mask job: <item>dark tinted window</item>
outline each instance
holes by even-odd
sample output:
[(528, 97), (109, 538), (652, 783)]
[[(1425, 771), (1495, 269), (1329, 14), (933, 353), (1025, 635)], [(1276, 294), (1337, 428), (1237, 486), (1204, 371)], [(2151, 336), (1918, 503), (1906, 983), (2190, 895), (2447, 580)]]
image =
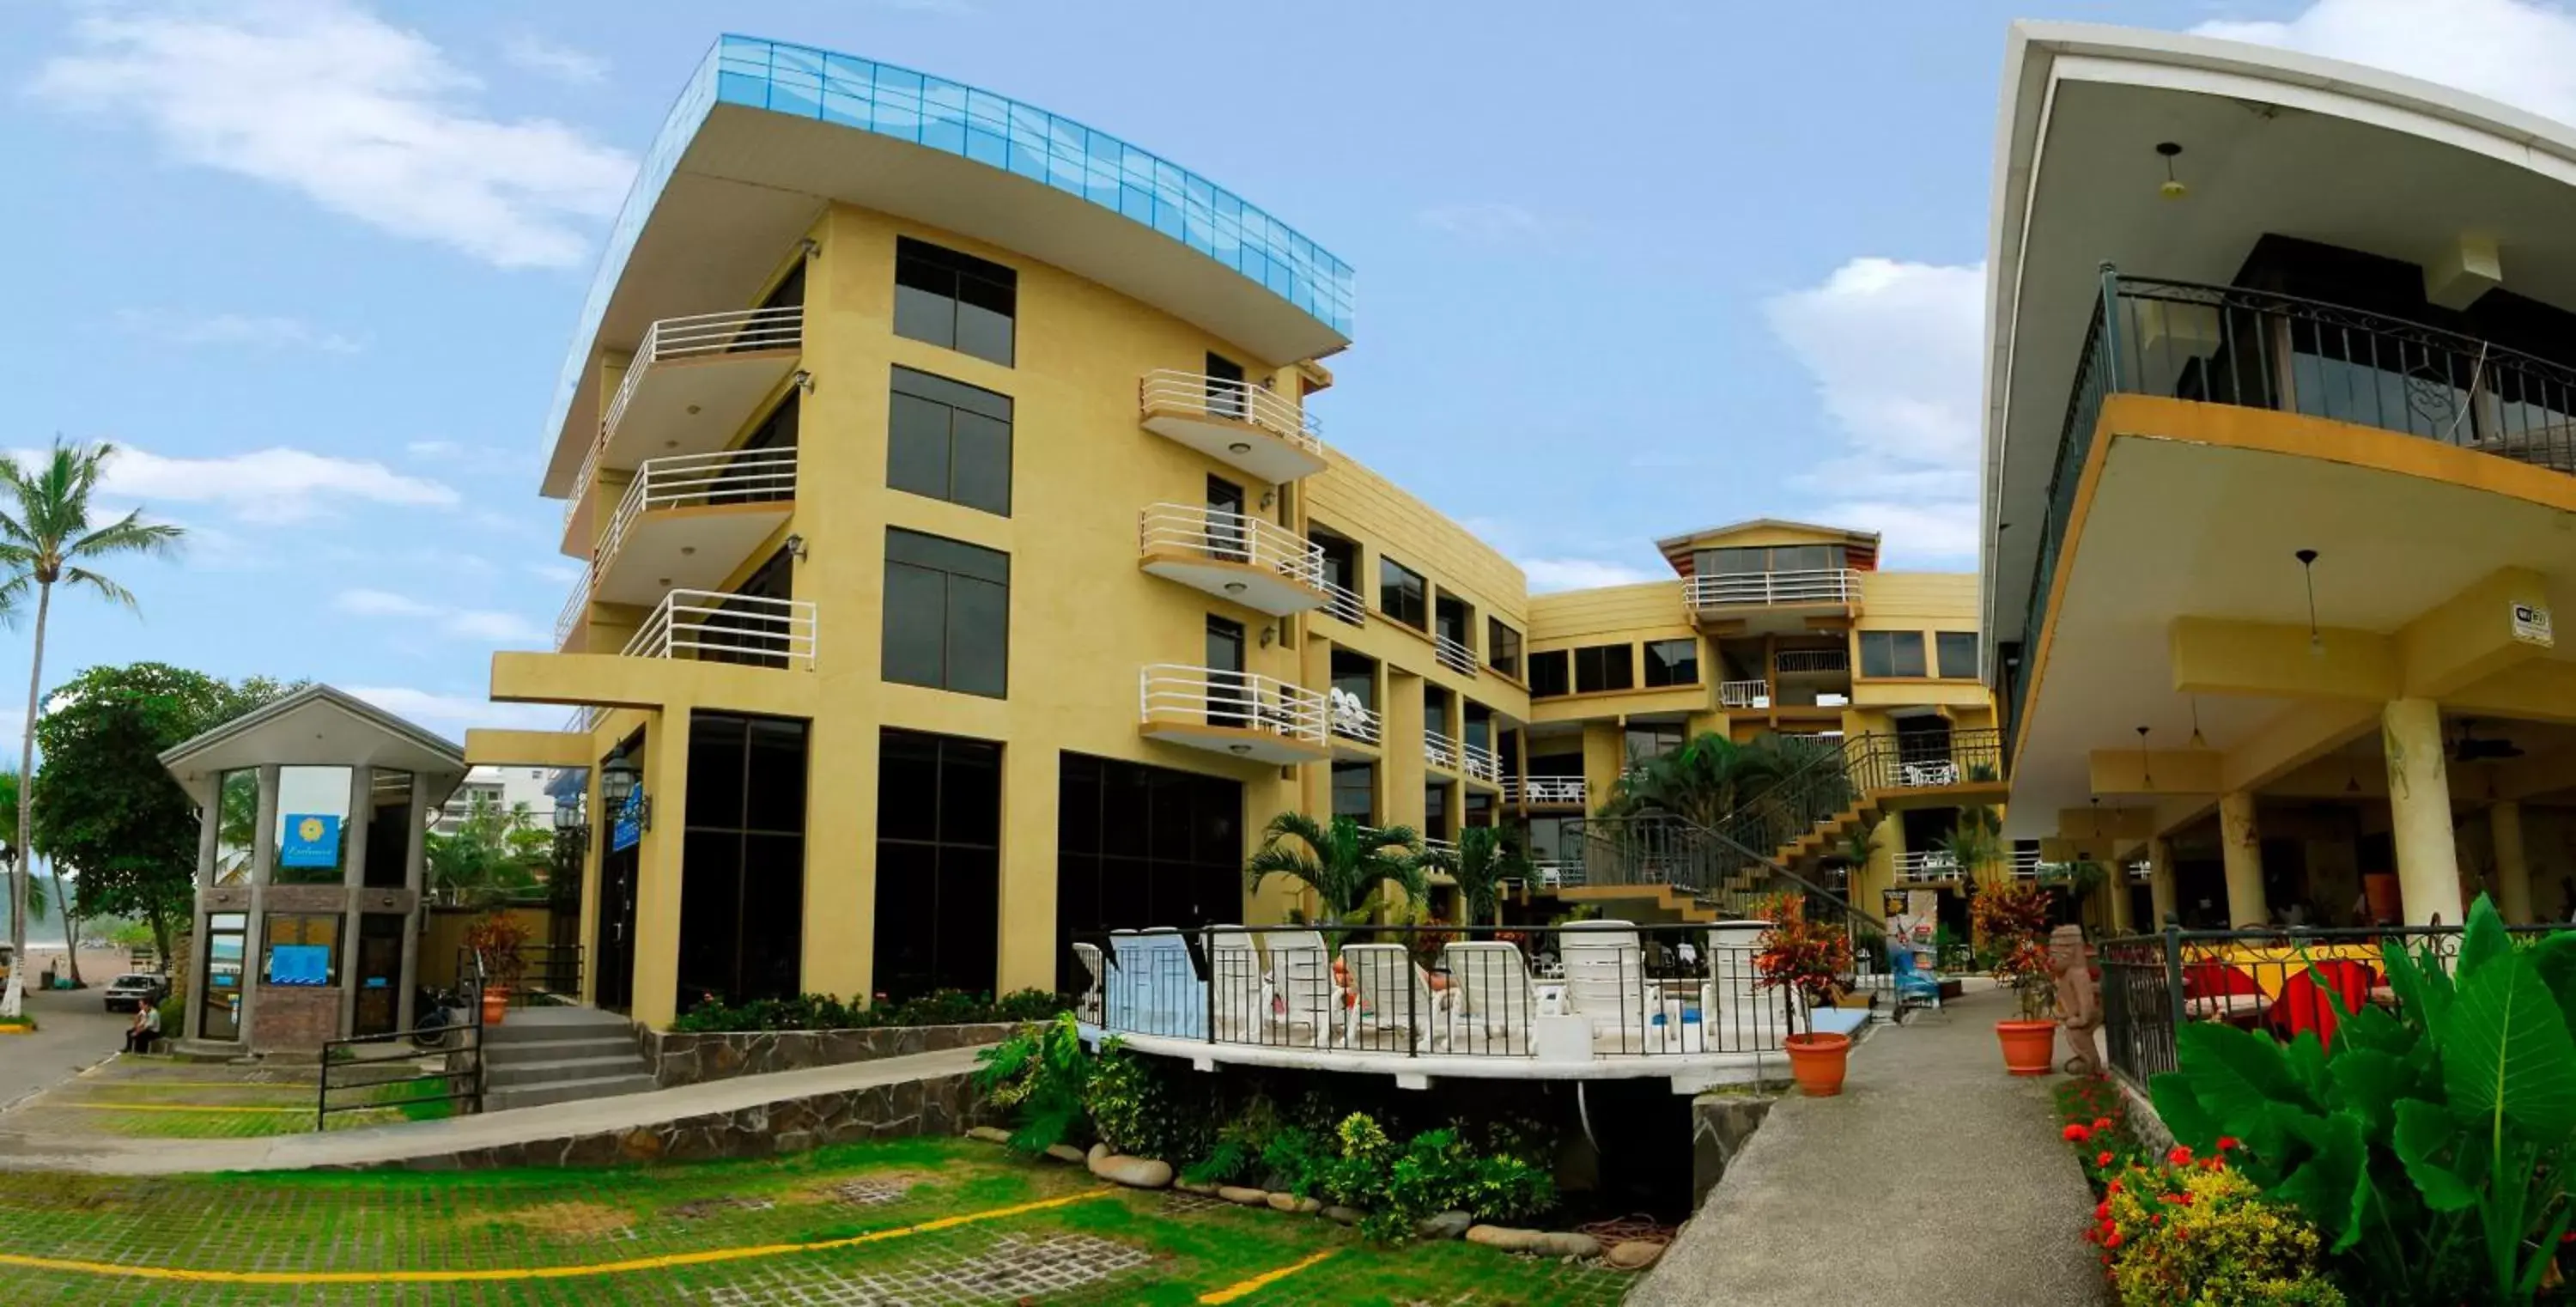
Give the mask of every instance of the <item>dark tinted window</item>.
[(1011, 513), (1012, 402), (1009, 397), (912, 369), (894, 367), (892, 374), (887, 474), (889, 487), (1007, 516)]
[(1978, 635), (1974, 632), (1956, 632), (1945, 631), (1936, 633), (1939, 676), (1946, 679), (1974, 679), (1978, 673)]
[(1696, 685), (1699, 681), (1699, 643), (1694, 639), (1671, 639), (1646, 642), (1643, 647), (1644, 684), (1649, 687), (1680, 686)]
[(1380, 573), (1380, 610), (1388, 617), (1419, 630), (1428, 629), (1427, 587), (1423, 576), (1396, 562), (1382, 557)]
[(1565, 650), (1532, 653), (1528, 658), (1528, 682), (1533, 697), (1565, 695), (1570, 692), (1569, 655)]
[(1631, 644), (1614, 644), (1574, 649), (1574, 689), (1579, 692), (1627, 690), (1634, 687), (1634, 661)]
[(881, 733), (873, 978), (875, 991), (896, 1001), (941, 988), (990, 993), (995, 983), (998, 952), (1000, 770), (1002, 747), (985, 741), (889, 730)]
[(684, 1012), (709, 994), (733, 1002), (798, 993), (802, 939), (808, 724), (803, 721), (700, 711), (689, 718), (677, 1007)]
[(1014, 363), (1016, 272), (1008, 267), (909, 238), (897, 239), (895, 334), (953, 349), (1007, 366)]
[(1374, 823), (1373, 785), (1374, 781), (1374, 765), (1366, 762), (1337, 762), (1332, 766), (1332, 816), (1349, 817), (1365, 825)]
[(1868, 677), (1922, 677), (1927, 676), (1923, 635), (1917, 631), (1862, 631), (1858, 636), (1861, 655), (1861, 675)]
[(1497, 619), (1489, 617), (1487, 625), (1487, 665), (1496, 670), (1517, 679), (1521, 674), (1521, 633)]
[(1223, 778), (1067, 753), (1060, 758), (1057, 902), (1059, 974), (1072, 989), (1089, 980), (1073, 959), (1070, 943), (1086, 938), (1107, 950), (1106, 930), (1159, 926), (1187, 930), (1208, 924), (1243, 920), (1244, 844), (1241, 783)]
[(883, 623), (883, 676), (885, 680), (1002, 698), (1007, 690), (1009, 555), (945, 538), (888, 528)]

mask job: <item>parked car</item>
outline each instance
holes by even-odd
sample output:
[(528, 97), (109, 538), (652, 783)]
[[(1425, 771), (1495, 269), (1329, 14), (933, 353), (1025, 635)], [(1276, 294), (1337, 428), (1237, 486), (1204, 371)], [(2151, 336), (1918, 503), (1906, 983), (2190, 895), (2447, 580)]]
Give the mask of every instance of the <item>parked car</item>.
[(168, 985), (161, 976), (142, 973), (129, 973), (120, 976), (108, 986), (104, 997), (105, 1011), (138, 1011), (145, 1004), (156, 1005), (168, 994)]

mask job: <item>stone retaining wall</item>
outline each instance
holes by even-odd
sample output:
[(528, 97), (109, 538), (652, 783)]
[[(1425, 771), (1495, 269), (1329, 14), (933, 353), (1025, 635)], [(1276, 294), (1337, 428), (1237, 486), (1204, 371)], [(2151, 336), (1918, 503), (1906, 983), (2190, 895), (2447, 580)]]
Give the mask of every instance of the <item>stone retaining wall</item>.
[(1776, 1098), (1749, 1094), (1709, 1093), (1695, 1097), (1692, 1106), (1693, 1191), (1692, 1208), (1695, 1213), (1761, 1124)]
[(848, 1029), (815, 1031), (659, 1032), (638, 1026), (639, 1049), (660, 1087), (671, 1088), (750, 1075), (846, 1064), (1002, 1042), (1017, 1028), (1012, 1022), (963, 1025)]

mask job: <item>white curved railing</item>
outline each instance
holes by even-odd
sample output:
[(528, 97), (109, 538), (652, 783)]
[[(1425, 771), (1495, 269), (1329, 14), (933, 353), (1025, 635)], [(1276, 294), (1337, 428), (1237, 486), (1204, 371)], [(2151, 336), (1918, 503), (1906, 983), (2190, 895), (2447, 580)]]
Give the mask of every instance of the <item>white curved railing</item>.
[(604, 413), (599, 427), (603, 444), (612, 434), (652, 365), (675, 360), (745, 352), (801, 347), (803, 312), (801, 304), (665, 318), (653, 323), (630, 360), (622, 382)]
[(1956, 857), (1942, 850), (1914, 850), (1898, 856), (1895, 866), (1895, 880), (1897, 884), (1930, 883), (1959, 879), (1960, 872)]
[(1322, 747), (1329, 713), (1326, 697), (1320, 692), (1263, 675), (1173, 664), (1154, 664), (1140, 671), (1140, 716), (1146, 725), (1207, 725), (1260, 731)]
[(1321, 587), (1328, 598), (1323, 611), (1350, 625), (1364, 625), (1366, 613), (1365, 603), (1359, 592), (1325, 579)]
[(1471, 676), (1477, 672), (1477, 661), (1473, 650), (1461, 642), (1435, 631), (1432, 636), (1438, 661), (1452, 671)]
[(1376, 746), (1382, 741), (1383, 717), (1368, 705), (1355, 693), (1334, 687), (1326, 693), (1332, 735)]
[(795, 494), (798, 450), (786, 448), (666, 456), (644, 461), (622, 498), (596, 554), (603, 563), (615, 556), (630, 531), (646, 512), (656, 509), (731, 503), (791, 500)]
[(1782, 674), (1801, 674), (1845, 672), (1849, 670), (1848, 650), (1840, 648), (1827, 649), (1795, 649), (1778, 651), (1774, 660), (1775, 672)]
[(2018, 850), (2009, 855), (2008, 868), (2013, 879), (2038, 879), (2055, 864), (2043, 863), (2037, 850)]
[(1262, 568), (1320, 592), (1325, 586), (1322, 547), (1266, 519), (1206, 506), (1163, 502), (1149, 505), (1139, 513), (1140, 551), (1175, 550), (1200, 558)]
[(1693, 576), (1687, 583), (1687, 602), (1694, 610), (1711, 608), (1856, 602), (1860, 595), (1859, 573), (1849, 568), (1803, 571)]
[(1318, 456), (1323, 453), (1319, 424), (1298, 405), (1270, 389), (1235, 380), (1165, 369), (1146, 373), (1140, 383), (1140, 407), (1146, 412), (1162, 410), (1250, 423)]
[(1469, 777), (1498, 785), (1500, 781), (1500, 768), (1498, 756), (1491, 749), (1468, 742), (1461, 742), (1459, 749), (1464, 771)]
[(557, 651), (562, 651), (573, 629), (585, 616), (596, 574), (595, 565), (585, 564), (556, 620), (554, 631), (554, 645)]
[(1560, 804), (1587, 805), (1587, 777), (1562, 777), (1534, 776), (1516, 778), (1506, 778), (1501, 782), (1505, 800), (1536, 804)]
[(1756, 679), (1749, 680), (1720, 682), (1719, 696), (1721, 707), (1746, 709), (1767, 708), (1771, 705), (1768, 681)]
[(629, 657), (688, 659), (813, 668), (816, 640), (815, 605), (809, 601), (793, 601), (702, 590), (672, 590), (658, 604), (622, 652)]
[(1462, 770), (1460, 742), (1444, 733), (1426, 728), (1423, 733), (1423, 755), (1427, 763), (1451, 770)]

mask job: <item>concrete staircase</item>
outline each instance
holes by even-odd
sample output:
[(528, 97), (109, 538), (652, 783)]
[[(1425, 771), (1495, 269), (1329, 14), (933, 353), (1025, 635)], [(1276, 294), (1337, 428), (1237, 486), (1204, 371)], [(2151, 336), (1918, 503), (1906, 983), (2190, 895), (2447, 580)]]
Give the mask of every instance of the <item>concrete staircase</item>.
[(495, 1111), (650, 1091), (659, 1086), (639, 1051), (631, 1021), (618, 1015), (584, 1007), (535, 1007), (512, 1010), (503, 1024), (484, 1028), (486, 1076), (484, 1110)]

